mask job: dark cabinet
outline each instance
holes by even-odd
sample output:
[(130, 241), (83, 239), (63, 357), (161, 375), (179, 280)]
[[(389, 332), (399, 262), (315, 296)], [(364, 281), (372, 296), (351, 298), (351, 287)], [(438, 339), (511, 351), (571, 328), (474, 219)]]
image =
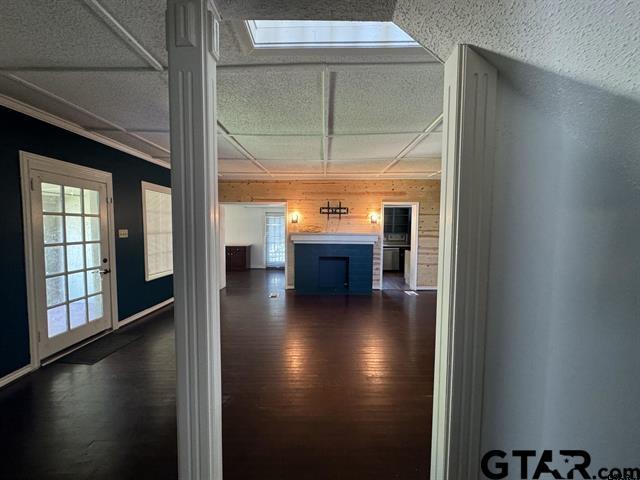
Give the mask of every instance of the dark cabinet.
[(251, 249), (249, 244), (246, 246), (226, 246), (226, 271), (241, 271), (249, 269), (251, 264), (250, 259), (250, 253)]
[(384, 211), (384, 233), (409, 233), (411, 225), (411, 209), (404, 207), (386, 207)]

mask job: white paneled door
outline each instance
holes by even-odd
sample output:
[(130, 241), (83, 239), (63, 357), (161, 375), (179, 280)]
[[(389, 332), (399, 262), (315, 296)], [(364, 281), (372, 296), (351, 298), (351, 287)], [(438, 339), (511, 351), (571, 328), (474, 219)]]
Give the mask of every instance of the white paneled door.
[(38, 350), (40, 358), (45, 358), (111, 327), (112, 323), (107, 192), (107, 184), (87, 179), (34, 170), (31, 177), (31, 212), (33, 243), (34, 288), (38, 335)]

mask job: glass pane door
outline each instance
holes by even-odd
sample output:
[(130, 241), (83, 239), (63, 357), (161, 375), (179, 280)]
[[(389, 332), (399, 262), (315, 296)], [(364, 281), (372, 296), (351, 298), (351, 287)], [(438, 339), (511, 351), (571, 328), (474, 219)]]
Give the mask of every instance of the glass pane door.
[(41, 205), (36, 213), (40, 218), (42, 244), (41, 249), (42, 269), (41, 296), (44, 313), (40, 330), (40, 342), (45, 356), (67, 347), (108, 327), (111, 321), (104, 303), (110, 300), (105, 295), (110, 283), (103, 278), (109, 274), (106, 207), (106, 189), (104, 184), (62, 177), (57, 175), (42, 175), (38, 181), (40, 201), (34, 202), (34, 206)]
[(284, 268), (285, 264), (285, 230), (284, 215), (277, 213), (266, 213), (265, 226), (265, 240), (266, 258), (265, 262), (267, 268)]

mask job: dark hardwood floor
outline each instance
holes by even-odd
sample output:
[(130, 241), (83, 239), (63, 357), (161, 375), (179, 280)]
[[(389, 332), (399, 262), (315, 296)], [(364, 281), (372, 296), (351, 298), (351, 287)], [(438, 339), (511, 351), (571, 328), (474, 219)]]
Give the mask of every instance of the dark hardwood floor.
[(382, 290), (409, 290), (409, 285), (406, 284), (404, 278), (404, 273), (400, 272), (388, 271), (384, 271), (382, 279)]
[[(428, 479), (435, 324), (435, 294), (424, 292), (413, 298), (400, 291), (376, 292), (371, 297), (307, 297), (285, 292), (282, 271), (253, 271), (230, 274), (227, 287), (222, 293), (223, 443), (225, 480), (314, 479)], [(75, 365), (54, 363), (0, 390), (0, 479), (176, 479), (175, 369), (172, 309), (167, 310), (123, 329), (143, 336), (94, 365)]]

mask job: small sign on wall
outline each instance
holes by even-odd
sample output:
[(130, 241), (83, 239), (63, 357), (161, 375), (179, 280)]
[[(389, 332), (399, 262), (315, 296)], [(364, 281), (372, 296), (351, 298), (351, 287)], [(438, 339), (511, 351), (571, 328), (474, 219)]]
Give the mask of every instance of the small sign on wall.
[(118, 238), (128, 238), (129, 234), (128, 229), (119, 229), (118, 232)]

